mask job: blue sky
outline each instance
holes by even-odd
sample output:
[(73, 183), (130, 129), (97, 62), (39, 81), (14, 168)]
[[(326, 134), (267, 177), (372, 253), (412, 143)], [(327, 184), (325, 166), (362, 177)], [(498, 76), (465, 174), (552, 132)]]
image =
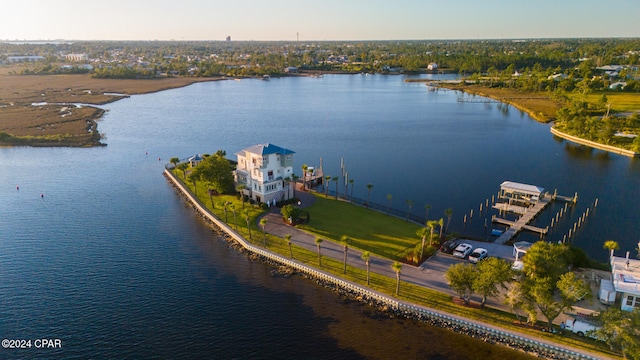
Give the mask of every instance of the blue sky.
[(392, 40), (417, 39), (480, 39), (590, 37), (640, 37), (640, 0), (619, 0), (612, 2), (589, 0), (412, 0), (325, 0), (321, 1), (289, 0), (184, 0), (180, 1), (114, 0), (97, 2), (82, 0), (30, 0), (26, 1), (10, 1), (0, 9), (0, 39), (40, 40), (57, 39), (84, 40), (224, 40), (227, 35), (234, 40), (295, 40), (298, 32), (300, 40)]

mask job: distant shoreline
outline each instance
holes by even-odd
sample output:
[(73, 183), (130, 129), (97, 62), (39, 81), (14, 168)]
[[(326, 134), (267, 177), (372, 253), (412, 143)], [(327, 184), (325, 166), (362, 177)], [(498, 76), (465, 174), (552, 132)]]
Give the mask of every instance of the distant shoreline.
[[(504, 94), (510, 94), (513, 99), (527, 99), (517, 92), (508, 90), (504, 91), (500, 91), (503, 96), (498, 95), (489, 92), (494, 89), (486, 88), (469, 88), (469, 86), (462, 85), (458, 83), (433, 81), (434, 85), (440, 87), (472, 94), (489, 98), (511, 105), (520, 110), (526, 113), (535, 120), (542, 123), (550, 123), (555, 120), (555, 116), (551, 117), (547, 114), (527, 107), (519, 102), (505, 98)], [(636, 157), (640, 155), (633, 151), (618, 147), (604, 144), (567, 134), (552, 126), (549, 131), (554, 135), (574, 143), (609, 152), (630, 157)], [(482, 89), (486, 89), (484, 92)]]
[(558, 130), (554, 127), (550, 127), (550, 132), (554, 135), (569, 141), (582, 145), (614, 153), (631, 157), (635, 157), (639, 155), (639, 154), (630, 150), (625, 149), (613, 146), (607, 145), (602, 144), (588, 140), (578, 137), (567, 134)]

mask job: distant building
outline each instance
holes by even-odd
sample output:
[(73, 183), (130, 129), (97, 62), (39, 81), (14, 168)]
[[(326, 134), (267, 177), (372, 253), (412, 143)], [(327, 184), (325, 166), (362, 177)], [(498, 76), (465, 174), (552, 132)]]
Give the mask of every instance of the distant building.
[(286, 68), (285, 67), (284, 72), (289, 73), (296, 73), (298, 72), (298, 68), (296, 67), (291, 66)]
[(192, 167), (192, 168), (197, 166), (203, 160), (203, 156), (199, 154), (195, 154), (197, 155), (192, 156), (189, 158), (188, 159), (189, 166)]
[(229, 36), (227, 36), (226, 39), (227, 42), (231, 42), (231, 37)]
[(68, 54), (64, 56), (66, 60), (71, 61), (87, 61), (88, 59), (88, 55), (83, 53), (81, 54)]
[(11, 63), (16, 62), (33, 62), (37, 61), (44, 60), (44, 56), (7, 56), (7, 61)]
[(277, 202), (290, 199), (294, 194), (290, 190), (291, 184), (285, 179), (291, 179), (293, 174), (293, 151), (276, 146), (271, 143), (253, 145), (236, 153), (237, 159), (237, 166), (234, 176), (236, 185), (245, 185), (244, 194), (249, 196), (252, 200), (263, 203), (275, 204)]
[(439, 64), (431, 62), (433, 63), (429, 63), (427, 67), (427, 70), (432, 71), (436, 70), (438, 69), (438, 65)]
[(609, 85), (609, 89), (614, 90), (618, 90), (618, 89), (622, 90), (628, 84), (625, 82), (614, 82)]
[(548, 75), (548, 80), (560, 81), (568, 77), (567, 76), (566, 74), (554, 74), (549, 76)]

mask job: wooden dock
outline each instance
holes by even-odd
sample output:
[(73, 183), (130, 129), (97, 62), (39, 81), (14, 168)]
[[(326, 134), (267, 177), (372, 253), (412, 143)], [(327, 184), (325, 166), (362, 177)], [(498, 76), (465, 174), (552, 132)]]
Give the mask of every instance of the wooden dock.
[(494, 242), (498, 244), (503, 244), (510, 240), (522, 230), (526, 230), (536, 232), (542, 234), (547, 234), (547, 228), (541, 228), (528, 225), (553, 199), (551, 195), (546, 194), (537, 201), (533, 207), (525, 208), (524, 213), (516, 221), (512, 221), (500, 218), (494, 216), (492, 219), (493, 222), (509, 226), (508, 229), (503, 232)]

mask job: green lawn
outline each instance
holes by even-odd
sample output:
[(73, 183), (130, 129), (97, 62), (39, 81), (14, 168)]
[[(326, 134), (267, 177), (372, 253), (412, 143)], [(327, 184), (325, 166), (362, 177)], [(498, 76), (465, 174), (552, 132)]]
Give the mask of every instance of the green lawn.
[[(395, 258), (386, 254), (397, 254), (408, 248), (415, 246), (421, 241), (415, 233), (419, 226), (412, 223), (341, 201), (330, 200), (318, 194), (316, 203), (307, 209), (311, 215), (311, 222), (304, 227), (307, 231), (314, 232), (325, 238), (337, 240), (345, 234), (355, 239), (352, 246), (386, 257)], [(547, 333), (531, 327), (523, 327), (518, 325), (513, 314), (489, 308), (477, 308), (460, 305), (452, 301), (452, 296), (410, 283), (401, 280), (399, 299), (473, 319), (483, 321), (507, 329), (515, 330), (552, 341), (615, 357), (620, 355), (610, 351), (604, 344), (569, 333), (561, 335)], [(266, 233), (266, 249), (288, 258), (293, 254), (293, 259), (328, 272), (345, 279), (366, 286), (366, 270), (348, 264), (347, 273), (343, 274), (343, 262), (322, 255), (322, 266), (318, 266), (318, 252), (305, 249), (294, 244), (289, 248), (284, 239)], [(262, 230), (255, 224), (255, 220), (264, 212), (261, 208), (244, 203), (250, 219), (251, 231), (251, 239), (247, 228), (241, 201), (234, 195), (213, 196), (213, 208), (203, 183), (198, 183), (196, 193), (201, 202), (216, 214), (220, 219), (225, 220), (224, 211), (218, 202), (229, 201), (236, 207), (237, 231), (255, 245), (264, 246)], [(396, 277), (387, 277), (371, 272), (369, 288), (395, 297)], [(227, 211), (228, 223), (231, 227), (236, 227), (232, 211)], [(193, 192), (193, 183), (186, 183), (187, 187)], [(182, 180), (182, 172), (176, 171), (177, 177)]]
[[(618, 112), (635, 112), (640, 111), (640, 93), (607, 92), (605, 92), (608, 102), (611, 103), (611, 110)], [(602, 96), (603, 92), (594, 92), (587, 95), (587, 100), (589, 103), (598, 104)]]
[(406, 251), (413, 248), (422, 242), (416, 234), (420, 227), (414, 223), (407, 221), (342, 201), (336, 201), (317, 194), (315, 203), (307, 209), (310, 215), (310, 223), (297, 226), (300, 228), (324, 238), (339, 241), (342, 236), (346, 235), (352, 238), (351, 246), (394, 260), (402, 260)]

